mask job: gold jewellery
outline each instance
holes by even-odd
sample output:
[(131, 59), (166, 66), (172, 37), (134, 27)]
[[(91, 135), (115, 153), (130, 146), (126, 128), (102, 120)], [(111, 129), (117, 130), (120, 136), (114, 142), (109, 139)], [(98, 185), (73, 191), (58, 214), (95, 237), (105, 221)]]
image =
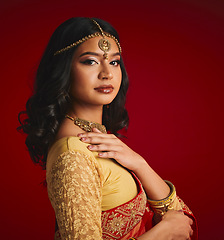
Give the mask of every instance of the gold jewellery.
[(111, 47), (111, 44), (105, 37), (108, 37), (114, 40), (116, 43), (118, 47), (120, 53), (122, 52), (120, 44), (118, 40), (112, 35), (108, 33), (104, 32), (98, 23), (98, 22), (93, 19), (90, 20), (97, 26), (97, 27), (99, 31), (93, 34), (91, 34), (73, 43), (66, 47), (59, 50), (54, 53), (54, 56), (64, 52), (86, 41), (89, 39), (100, 36), (102, 36), (103, 38), (99, 40), (98, 45), (100, 49), (104, 52), (104, 55), (103, 55), (105, 59), (108, 59), (108, 53)]
[(175, 186), (170, 182), (166, 180), (165, 181), (170, 188), (170, 192), (169, 196), (161, 200), (154, 200), (148, 199), (148, 201), (150, 205), (154, 211), (162, 216), (169, 210), (173, 209), (173, 203), (176, 197), (176, 193)]
[(106, 128), (104, 125), (97, 123), (86, 120), (81, 119), (77, 117), (74, 117), (74, 118), (68, 115), (65, 116), (65, 117), (73, 121), (75, 125), (76, 125), (82, 129), (83, 130), (87, 132), (92, 132), (92, 129), (95, 128), (96, 128), (103, 133), (107, 133)]
[(98, 43), (99, 48), (103, 51), (104, 51), (104, 53), (103, 57), (106, 59), (108, 59), (108, 53), (111, 47), (111, 45), (109, 41), (105, 38), (105, 35), (102, 29), (98, 23), (93, 19), (91, 19), (96, 26), (97, 26), (100, 31), (103, 38), (104, 39), (100, 39)]

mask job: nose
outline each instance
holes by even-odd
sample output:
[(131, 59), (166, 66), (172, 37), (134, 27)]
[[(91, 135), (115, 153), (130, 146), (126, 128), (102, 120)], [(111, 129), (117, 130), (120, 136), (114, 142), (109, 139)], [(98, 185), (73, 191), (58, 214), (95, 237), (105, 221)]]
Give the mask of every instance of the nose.
[(113, 77), (113, 75), (111, 71), (109, 63), (106, 62), (101, 65), (102, 66), (100, 71), (99, 74), (99, 79), (104, 80), (111, 80)]

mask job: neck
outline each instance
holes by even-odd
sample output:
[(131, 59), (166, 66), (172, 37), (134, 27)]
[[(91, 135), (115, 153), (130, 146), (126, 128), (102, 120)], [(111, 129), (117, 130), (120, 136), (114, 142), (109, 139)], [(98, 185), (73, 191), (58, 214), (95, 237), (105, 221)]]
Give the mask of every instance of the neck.
[(68, 113), (68, 115), (72, 117), (76, 117), (93, 122), (99, 123), (102, 124), (102, 123), (103, 105), (97, 106), (85, 106), (75, 105), (75, 103)]

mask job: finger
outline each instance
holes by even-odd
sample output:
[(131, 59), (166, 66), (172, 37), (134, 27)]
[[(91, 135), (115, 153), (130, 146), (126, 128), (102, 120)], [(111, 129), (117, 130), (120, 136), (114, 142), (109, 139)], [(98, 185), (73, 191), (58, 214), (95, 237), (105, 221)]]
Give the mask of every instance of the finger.
[(193, 231), (192, 228), (189, 234), (189, 238), (187, 239), (191, 240), (191, 238), (193, 235)]
[(102, 143), (110, 145), (119, 145), (118, 140), (119, 139), (108, 138), (104, 138), (104, 135), (106, 134), (102, 134), (96, 133), (99, 135), (95, 136), (83, 136), (79, 139), (83, 142), (93, 144), (100, 144)]
[(192, 225), (193, 225), (193, 221), (190, 217), (189, 219), (189, 224)]
[(112, 144), (107, 144), (103, 143), (101, 144), (89, 145), (88, 148), (92, 151), (96, 151), (100, 152), (98, 151), (105, 152), (117, 152), (118, 154), (121, 153), (119, 154), (123, 153), (124, 148), (123, 147), (123, 146)]
[(118, 153), (114, 151), (112, 152), (99, 152), (98, 155), (100, 158), (112, 158), (116, 160), (118, 160)]
[(113, 151), (118, 151), (116, 152), (121, 151), (122, 151), (122, 148), (119, 146), (107, 144), (99, 144), (97, 145), (89, 145), (88, 148), (89, 150), (94, 151), (108, 151), (106, 152)]
[(177, 211), (180, 212), (178, 213), (184, 214), (184, 211), (181, 209)]
[(93, 127), (92, 132), (101, 133), (102, 133), (99, 129), (95, 128), (94, 129)]
[(92, 132), (80, 133), (76, 135), (79, 137), (93, 137), (102, 136), (100, 137), (104, 138), (118, 139), (115, 135), (111, 134), (103, 134), (99, 131), (100, 132)]
[(193, 230), (191, 228), (190, 235), (191, 236), (193, 236)]

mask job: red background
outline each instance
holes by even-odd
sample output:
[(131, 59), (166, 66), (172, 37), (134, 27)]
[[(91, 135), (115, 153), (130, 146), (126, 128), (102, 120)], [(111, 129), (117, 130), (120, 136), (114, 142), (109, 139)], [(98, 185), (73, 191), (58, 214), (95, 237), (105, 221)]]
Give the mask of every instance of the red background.
[(32, 163), (25, 148), (24, 142), (25, 137), (15, 131), (18, 124), (17, 117), (18, 111), (23, 110), (27, 99), (31, 93), (32, 79), (40, 58), (49, 38), (56, 27), (66, 19), (76, 16), (98, 17), (111, 22), (120, 34), (123, 55), (130, 78), (130, 86), (127, 105), (131, 121), (128, 133), (128, 143), (131, 147), (144, 156), (152, 167), (165, 179), (171, 180), (176, 186), (178, 193), (190, 207), (198, 219), (200, 239), (212, 239), (219, 240), (224, 239), (223, 226), (223, 156), (224, 136), (223, 89), (224, 19), (224, 2), (215, 0), (196, 0), (118, 1), (82, 1), (66, 0), (62, 1), (52, 0), (39, 1), (17, 0), (11, 0), (6, 3), (1, 3), (0, 17), (1, 27), (1, 52), (1, 92), (0, 96), (1, 110), (1, 216), (0, 231), (1, 239), (53, 239), (54, 223), (54, 214), (48, 199), (46, 190), (40, 183), (44, 178), (44, 172)]

